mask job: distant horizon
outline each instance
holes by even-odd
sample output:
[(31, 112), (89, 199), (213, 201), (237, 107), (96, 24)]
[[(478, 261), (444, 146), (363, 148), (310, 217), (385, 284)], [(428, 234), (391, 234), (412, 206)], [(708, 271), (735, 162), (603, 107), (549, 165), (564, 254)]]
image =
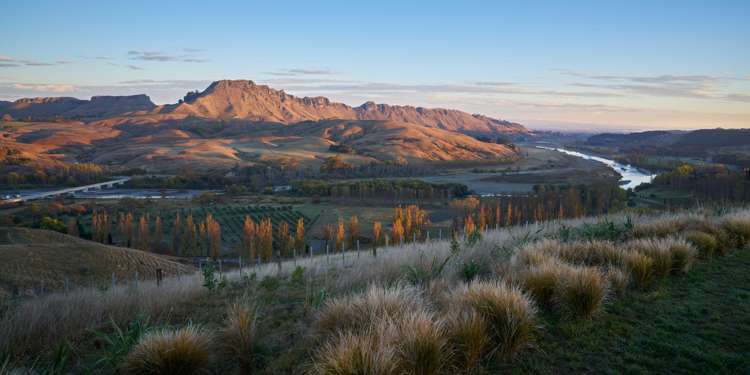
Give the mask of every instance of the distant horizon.
[[(0, 47), (0, 100), (13, 100), (23, 97), (117, 95), (147, 94), (158, 104), (174, 103), (188, 91), (201, 90), (217, 78), (248, 79), (300, 96), (322, 96), (354, 106), (367, 102), (456, 109), (538, 127), (572, 131), (595, 126), (603, 131), (661, 129), (750, 128), (750, 22), (750, 3), (744, 1), (657, 3), (646, 1), (594, 3), (588, 1), (528, 3), (436, 2), (407, 4), (384, 2), (377, 7), (334, 1), (313, 3), (297, 2), (291, 12), (288, 6), (253, 1), (247, 2), (224, 1), (209, 5), (196, 2), (180, 7), (145, 1), (106, 3), (40, 1), (0, 5), (0, 30), (14, 40)], [(388, 19), (388, 26), (371, 21)]]

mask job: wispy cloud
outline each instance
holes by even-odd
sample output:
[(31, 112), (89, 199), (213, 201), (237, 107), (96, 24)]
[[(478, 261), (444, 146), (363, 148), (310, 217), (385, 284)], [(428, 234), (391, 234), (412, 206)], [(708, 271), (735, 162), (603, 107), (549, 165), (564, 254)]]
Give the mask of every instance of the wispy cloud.
[(304, 76), (313, 75), (311, 76), (322, 75), (332, 75), (337, 74), (329, 69), (309, 69), (295, 68), (293, 69), (282, 69), (263, 73), (267, 75), (285, 77)]
[(125, 66), (130, 69), (133, 70), (143, 70), (145, 69), (139, 66), (130, 64), (126, 64)]
[(26, 59), (20, 59), (5, 55), (0, 55), (0, 67), (6, 68), (26, 66), (54, 66), (68, 64), (72, 61), (64, 60), (59, 60), (51, 62), (42, 61)]
[(187, 52), (187, 54), (174, 54), (162, 51), (154, 51), (132, 50), (128, 51), (127, 54), (128, 58), (132, 60), (136, 60), (152, 62), (178, 62), (201, 63), (209, 62), (209, 59), (194, 55), (204, 50), (185, 48), (181, 52)]
[(570, 86), (605, 90), (626, 95), (642, 95), (651, 96), (723, 100), (734, 101), (743, 101), (747, 94), (727, 92), (726, 83), (745, 79), (733, 77), (725, 77), (706, 75), (680, 75), (668, 74), (649, 76), (617, 75), (598, 75), (560, 69), (559, 72), (565, 75), (583, 79), (583, 81), (570, 83)]
[(69, 84), (45, 84), (23, 83), (15, 83), (12, 85), (14, 89), (41, 92), (66, 93), (68, 93), (76, 91), (76, 86)]

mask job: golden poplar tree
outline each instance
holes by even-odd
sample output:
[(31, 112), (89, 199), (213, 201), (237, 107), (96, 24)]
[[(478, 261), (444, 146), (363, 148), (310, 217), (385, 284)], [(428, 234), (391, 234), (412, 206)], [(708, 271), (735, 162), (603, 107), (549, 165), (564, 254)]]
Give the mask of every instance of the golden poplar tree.
[(345, 244), (346, 234), (345, 227), (343, 219), (340, 218), (338, 221), (338, 224), (336, 232), (336, 246), (338, 250), (343, 252), (345, 249)]
[(257, 257), (257, 249), (256, 245), (257, 241), (257, 228), (255, 223), (250, 216), (245, 216), (243, 227), (243, 248), (244, 252), (249, 258), (252, 263)]
[(373, 224), (373, 250), (374, 252), (381, 243), (382, 230), (382, 226), (380, 222), (378, 221), (374, 221)]
[(304, 253), (306, 249), (305, 248), (305, 229), (304, 218), (300, 217), (297, 221), (295, 230), (295, 234), (294, 245), (297, 251)]
[(149, 249), (149, 243), (150, 237), (148, 220), (145, 214), (141, 214), (138, 225), (137, 242), (137, 248), (141, 250), (148, 251)]
[(259, 241), (259, 250), (261, 257), (263, 261), (268, 261), (272, 259), (273, 253), (273, 231), (272, 224), (270, 218), (264, 218), (261, 222), (258, 229)]
[(360, 234), (360, 228), (358, 218), (356, 215), (350, 217), (348, 226), (349, 232), (349, 246), (353, 247), (356, 246), (356, 242), (359, 238)]
[(208, 213), (205, 220), (205, 226), (208, 238), (208, 247), (210, 254), (212, 258), (217, 259), (220, 257), (221, 249), (221, 226), (219, 222), (214, 219), (211, 213)]
[(157, 214), (154, 225), (153, 240), (152, 250), (157, 251), (161, 250), (163, 232), (161, 216)]
[(292, 243), (289, 231), (289, 225), (286, 221), (282, 221), (278, 226), (277, 233), (278, 231), (277, 237), (279, 240), (279, 250), (280, 256), (285, 257), (290, 256)]
[(182, 248), (182, 235), (183, 229), (182, 224), (181, 213), (177, 212), (172, 227), (172, 250), (174, 254), (179, 256), (183, 255), (181, 250)]
[(477, 229), (474, 221), (471, 215), (467, 215), (464, 222), (464, 232), (467, 237), (470, 237)]

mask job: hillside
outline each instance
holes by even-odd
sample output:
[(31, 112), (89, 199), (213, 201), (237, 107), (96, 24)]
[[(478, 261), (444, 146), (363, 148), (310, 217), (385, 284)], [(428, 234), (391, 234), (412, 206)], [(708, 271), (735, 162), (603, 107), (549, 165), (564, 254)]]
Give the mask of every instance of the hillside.
[(140, 111), (149, 111), (156, 107), (147, 95), (134, 95), (130, 96), (95, 96), (88, 100), (84, 100), (68, 97), (47, 97), (19, 99), (13, 102), (0, 101), (0, 117), (8, 116), (12, 119), (40, 121), (62, 119), (93, 120), (133, 113)]
[(686, 156), (705, 157), (713, 155), (720, 151), (737, 151), (750, 146), (750, 129), (718, 129), (702, 129), (690, 131), (651, 131), (622, 134), (608, 133), (599, 134), (589, 137), (583, 145), (594, 147), (605, 147), (625, 153), (638, 153), (650, 155), (663, 155)]
[(457, 110), (439, 109), (405, 106), (395, 106), (367, 102), (355, 108), (341, 103), (332, 102), (324, 97), (306, 97), (300, 98), (263, 85), (257, 85), (253, 81), (235, 80), (214, 81), (204, 92), (187, 94), (181, 103), (161, 107), (155, 111), (162, 113), (176, 113), (208, 118), (236, 119), (288, 123), (334, 119), (357, 120), (388, 120), (467, 133), (526, 133), (526, 129), (519, 124), (478, 115), (473, 115)]
[(178, 269), (183, 275), (192, 272), (193, 268), (173, 261), (165, 257), (137, 250), (105, 245), (55, 232), (37, 229), (0, 227), (0, 254), (3, 260), (0, 264), (0, 297), (7, 296), (15, 291), (22, 294), (30, 295), (64, 289), (67, 281), (68, 288), (96, 285), (110, 285), (113, 273), (119, 282), (130, 282), (137, 274), (139, 279), (153, 279), (157, 268), (161, 268), (165, 275), (176, 275)]

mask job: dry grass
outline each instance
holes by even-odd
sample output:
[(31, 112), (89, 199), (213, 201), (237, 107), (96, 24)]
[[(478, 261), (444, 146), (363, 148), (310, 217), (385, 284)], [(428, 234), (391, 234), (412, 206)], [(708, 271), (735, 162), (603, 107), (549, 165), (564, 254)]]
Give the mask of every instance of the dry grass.
[(704, 232), (702, 231), (694, 230), (685, 234), (686, 240), (692, 244), (697, 248), (699, 255), (703, 258), (711, 258), (717, 253), (718, 247), (718, 242), (715, 236), (709, 233)]
[(411, 313), (425, 309), (427, 305), (420, 289), (403, 284), (399, 284), (391, 288), (383, 287), (373, 284), (363, 293), (332, 299), (328, 301), (318, 314), (316, 325), (319, 331), (328, 334), (347, 331), (360, 331), (380, 320), (390, 320), (397, 321)]
[(311, 366), (311, 373), (323, 375), (348, 375), (357, 374), (380, 375), (395, 375), (400, 374), (396, 357), (396, 350), (392, 343), (395, 336), (394, 327), (382, 324), (373, 327), (369, 327), (363, 332), (341, 332), (333, 339), (328, 341), (316, 352), (314, 361)]
[(605, 277), (599, 269), (595, 267), (570, 267), (561, 273), (561, 279), (558, 285), (558, 290), (556, 294), (556, 299), (562, 310), (567, 316), (577, 318), (590, 318), (601, 309), (607, 294), (607, 283)]
[(122, 369), (124, 373), (134, 375), (183, 375), (207, 373), (207, 368), (211, 359), (211, 338), (205, 331), (195, 326), (188, 326), (180, 329), (155, 331), (144, 336), (128, 355), (125, 359)]
[(63, 339), (70, 339), (85, 331), (101, 327), (111, 320), (121, 325), (126, 324), (140, 313), (157, 319), (169, 313), (174, 304), (197, 298), (205, 293), (205, 289), (201, 287), (201, 279), (196, 275), (179, 279), (167, 279), (159, 286), (152, 282), (139, 283), (137, 288), (133, 286), (119, 286), (106, 291), (91, 288), (77, 290), (68, 294), (58, 293), (22, 302), (4, 314), (0, 323), (0, 352), (9, 353), (21, 358), (39, 353)]
[(447, 328), (450, 339), (450, 343), (453, 349), (453, 362), (456, 368), (466, 373), (470, 373), (479, 367), (481, 362), (489, 350), (491, 342), (491, 338), (488, 334), (489, 328), (486, 321), (474, 309), (456, 308), (448, 314), (447, 320)]
[(654, 263), (653, 259), (640, 252), (634, 251), (636, 252), (628, 252), (623, 255), (623, 263), (629, 275), (630, 280), (631, 280), (636, 288), (643, 289), (650, 285), (654, 275), (653, 268)]
[(509, 359), (520, 350), (531, 343), (536, 326), (536, 308), (532, 300), (517, 287), (507, 285), (500, 282), (476, 281), (466, 285), (460, 286), (457, 290), (457, 303), (470, 307), (483, 318), (488, 326), (493, 348), (491, 352), (501, 359)]
[(638, 252), (647, 256), (653, 260), (652, 267), (654, 276), (659, 277), (663, 277), (668, 275), (671, 273), (673, 265), (671, 252), (668, 245), (661, 239), (646, 238), (644, 239), (638, 239), (630, 241), (626, 246), (630, 252)]
[(517, 279), (522, 288), (527, 291), (540, 306), (548, 308), (553, 307), (555, 300), (555, 294), (562, 276), (570, 267), (560, 262), (551, 261), (547, 261), (537, 265), (533, 265), (525, 270), (521, 271)]
[(738, 213), (725, 218), (721, 223), (721, 227), (728, 235), (730, 243), (729, 243), (733, 248), (740, 249), (745, 248), (750, 242), (750, 214), (744, 213), (740, 214)]
[(689, 243), (685, 239), (677, 238), (662, 239), (663, 246), (667, 246), (671, 254), (672, 262), (672, 273), (688, 273), (694, 262), (698, 251)]
[(611, 241), (594, 240), (590, 241), (580, 241), (567, 244), (561, 248), (560, 257), (569, 263), (593, 266), (607, 266), (620, 263), (622, 258), (622, 253)]
[(405, 316), (400, 320), (396, 322), (398, 329), (398, 336), (396, 340), (398, 363), (398, 368), (402, 374), (435, 375), (442, 373), (450, 362), (451, 353), (443, 321), (436, 318), (433, 314), (423, 311), (417, 311)]
[(254, 366), (255, 358), (255, 348), (257, 344), (257, 328), (256, 324), (258, 315), (258, 310), (256, 304), (245, 298), (232, 304), (228, 307), (226, 325), (222, 333), (222, 343), (230, 360), (238, 362), (243, 373), (249, 373)]
[(621, 269), (616, 267), (611, 267), (606, 270), (605, 277), (608, 283), (610, 291), (617, 294), (624, 294), (627, 290), (630, 284), (630, 275)]

